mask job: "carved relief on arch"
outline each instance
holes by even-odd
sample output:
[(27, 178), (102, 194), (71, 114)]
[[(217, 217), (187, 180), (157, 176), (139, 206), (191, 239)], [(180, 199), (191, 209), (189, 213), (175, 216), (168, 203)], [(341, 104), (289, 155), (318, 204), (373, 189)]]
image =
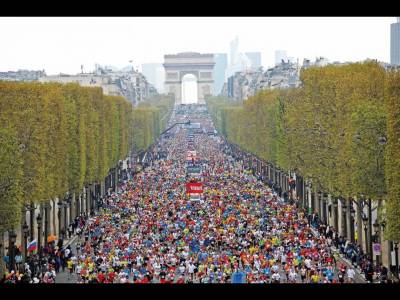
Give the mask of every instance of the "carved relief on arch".
[(177, 72), (167, 72), (166, 77), (167, 80), (177, 80), (179, 75), (179, 73)]
[(190, 74), (195, 76), (198, 81), (199, 79), (199, 71), (195, 70), (192, 70), (188, 71), (180, 71), (180, 81), (182, 81), (182, 79), (185, 75)]

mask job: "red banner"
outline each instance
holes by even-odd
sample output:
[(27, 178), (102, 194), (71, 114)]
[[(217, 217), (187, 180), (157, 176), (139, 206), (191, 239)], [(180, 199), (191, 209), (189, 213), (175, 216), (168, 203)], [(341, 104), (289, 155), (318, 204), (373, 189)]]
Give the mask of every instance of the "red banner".
[(202, 194), (203, 192), (203, 184), (201, 183), (186, 183), (186, 192), (189, 194)]

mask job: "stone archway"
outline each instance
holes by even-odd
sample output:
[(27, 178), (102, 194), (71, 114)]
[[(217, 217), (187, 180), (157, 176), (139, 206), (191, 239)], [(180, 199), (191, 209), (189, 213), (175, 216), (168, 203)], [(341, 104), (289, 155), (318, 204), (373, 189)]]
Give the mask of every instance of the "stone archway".
[(212, 94), (212, 86), (214, 82), (213, 75), (213, 69), (215, 64), (213, 54), (203, 54), (192, 52), (186, 52), (173, 55), (164, 55), (164, 66), (166, 73), (165, 89), (167, 93), (174, 94), (176, 104), (182, 104), (182, 79), (187, 73), (196, 76), (198, 85), (198, 104), (205, 104), (205, 97)]
[(199, 100), (198, 99), (199, 92), (198, 91), (198, 78), (193, 74), (188, 73), (183, 76), (181, 82), (181, 89), (182, 87), (181, 96), (181, 100), (182, 104), (197, 104)]

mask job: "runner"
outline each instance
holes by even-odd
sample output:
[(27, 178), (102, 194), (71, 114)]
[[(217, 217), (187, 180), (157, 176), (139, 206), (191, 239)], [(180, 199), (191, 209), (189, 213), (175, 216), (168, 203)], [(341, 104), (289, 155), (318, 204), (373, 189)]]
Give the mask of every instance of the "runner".
[[(200, 130), (176, 126), (147, 152), (152, 161), (138, 173), (133, 173), (120, 183), (117, 193), (109, 192), (98, 214), (78, 221), (76, 253), (70, 248), (60, 250), (60, 256), (67, 258), (68, 280), (76, 279), (78, 283), (234, 283), (329, 283), (334, 281), (335, 271), (332, 265), (334, 261), (328, 240), (323, 235), (315, 236), (309, 226), (306, 212), (297, 208), (295, 204), (285, 201), (267, 185), (245, 168), (243, 162), (234, 158), (228, 151), (226, 142), (220, 137), (203, 133), (215, 131), (210, 116), (199, 109), (185, 110), (184, 114), (173, 114), (169, 125), (186, 122), (189, 118), (192, 124), (200, 123)], [(193, 197), (187, 194), (187, 182), (200, 184), (202, 192)], [(347, 276), (351, 279), (352, 274), (348, 269)]]

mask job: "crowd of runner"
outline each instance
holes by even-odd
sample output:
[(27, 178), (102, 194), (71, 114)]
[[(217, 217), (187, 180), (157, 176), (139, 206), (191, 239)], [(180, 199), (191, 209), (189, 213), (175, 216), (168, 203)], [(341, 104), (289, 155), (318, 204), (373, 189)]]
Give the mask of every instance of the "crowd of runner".
[[(113, 193), (104, 199), (103, 205), (95, 216), (80, 219), (74, 230), (78, 228), (79, 235), (77, 243), (65, 249), (61, 246), (52, 251), (42, 270), (37, 271), (34, 263), (25, 265), (25, 272), (7, 274), (5, 282), (57, 282), (57, 275), (61, 267), (68, 271), (68, 282), (75, 283), (229, 283), (233, 282), (260, 283), (336, 283), (355, 282), (355, 270), (338, 261), (330, 248), (334, 240), (327, 229), (320, 234), (313, 233), (312, 224), (306, 212), (296, 207), (295, 203), (286, 200), (244, 168), (243, 164), (223, 151), (224, 141), (218, 136), (177, 126), (169, 134), (161, 138), (153, 149), (154, 160), (143, 170), (120, 184), (118, 193)], [(197, 181), (203, 184), (205, 190), (199, 200), (192, 200), (186, 192), (186, 182)], [(208, 128), (212, 123), (208, 115), (204, 114), (195, 118), (192, 114), (191, 119), (202, 124), (202, 128)], [(201, 167), (201, 174), (195, 178), (186, 171), (189, 164)], [(197, 151), (196, 161), (187, 161), (187, 151)], [(174, 114), (170, 124), (181, 121), (189, 116)], [(194, 136), (193, 143), (189, 143), (189, 135)]]

